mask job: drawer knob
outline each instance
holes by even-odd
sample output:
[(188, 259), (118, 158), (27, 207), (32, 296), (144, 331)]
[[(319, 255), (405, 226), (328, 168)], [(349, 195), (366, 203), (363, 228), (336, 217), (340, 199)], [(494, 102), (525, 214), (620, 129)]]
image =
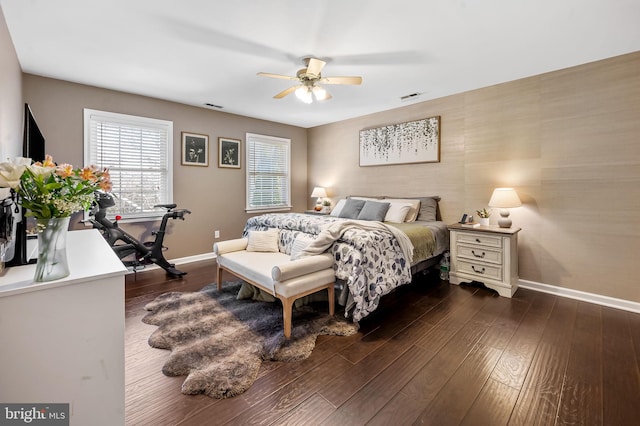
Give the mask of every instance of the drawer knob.
[(486, 252), (482, 252), (481, 254), (477, 254), (474, 249), (473, 251), (472, 249), (472, 253), (475, 257), (480, 258), (484, 258), (486, 254)]
[(477, 238), (474, 240), (478, 243), (481, 243), (481, 240), (478, 238)]
[(474, 265), (472, 265), (472, 270), (477, 273), (482, 274), (484, 274), (485, 270), (485, 268), (483, 267), (480, 269), (476, 269)]

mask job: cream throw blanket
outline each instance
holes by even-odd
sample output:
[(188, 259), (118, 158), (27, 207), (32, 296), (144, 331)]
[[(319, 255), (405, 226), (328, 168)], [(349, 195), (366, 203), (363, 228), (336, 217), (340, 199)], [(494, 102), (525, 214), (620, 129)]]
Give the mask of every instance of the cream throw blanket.
[(374, 221), (347, 220), (343, 221), (336, 221), (325, 226), (314, 241), (301, 251), (300, 257), (320, 254), (324, 252), (347, 231), (351, 229), (372, 230), (380, 230), (391, 234), (396, 237), (402, 251), (408, 262), (411, 263), (413, 258), (413, 253), (414, 247), (407, 235), (398, 229), (380, 222)]

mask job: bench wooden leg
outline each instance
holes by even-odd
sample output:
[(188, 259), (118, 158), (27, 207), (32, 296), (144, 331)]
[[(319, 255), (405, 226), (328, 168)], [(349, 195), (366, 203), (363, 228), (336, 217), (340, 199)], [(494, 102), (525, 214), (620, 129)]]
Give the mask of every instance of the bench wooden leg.
[(217, 269), (217, 290), (220, 291), (222, 290), (222, 274), (223, 270), (222, 269), (218, 264)]
[(292, 308), (294, 303), (296, 299), (294, 296), (290, 298), (283, 298), (281, 299), (283, 307), (284, 332), (284, 336), (287, 340), (291, 337), (292, 321)]
[(329, 315), (333, 316), (335, 311), (335, 298), (334, 287), (334, 283), (331, 283), (327, 289), (328, 291)]

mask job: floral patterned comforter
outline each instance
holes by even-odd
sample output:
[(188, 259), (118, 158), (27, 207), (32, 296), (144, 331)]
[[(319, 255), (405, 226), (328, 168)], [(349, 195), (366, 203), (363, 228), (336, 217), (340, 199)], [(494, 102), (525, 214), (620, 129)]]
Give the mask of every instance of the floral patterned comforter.
[[(347, 315), (351, 315), (356, 322), (367, 316), (377, 308), (381, 297), (401, 285), (411, 282), (411, 270), (410, 260), (406, 258), (396, 238), (389, 232), (381, 230), (372, 230), (348, 229), (330, 249), (335, 259), (335, 272), (337, 278), (345, 281), (352, 296), (351, 300), (345, 308)], [(249, 230), (264, 230), (270, 228), (280, 228), (280, 251), (289, 254), (294, 241), (299, 234), (306, 234), (314, 237), (319, 234), (324, 226), (330, 223), (344, 219), (328, 216), (321, 216), (293, 213), (266, 214), (250, 218), (246, 223), (243, 235), (246, 236)]]

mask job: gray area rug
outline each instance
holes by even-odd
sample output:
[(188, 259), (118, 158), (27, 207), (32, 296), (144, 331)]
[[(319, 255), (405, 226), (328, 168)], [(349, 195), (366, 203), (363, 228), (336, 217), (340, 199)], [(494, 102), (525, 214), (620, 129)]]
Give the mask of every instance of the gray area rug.
[(292, 335), (291, 340), (284, 339), (282, 309), (281, 303), (258, 302), (249, 299), (237, 300), (236, 296), (243, 282), (224, 283), (222, 292), (218, 292), (215, 284), (208, 285), (198, 292), (173, 292), (163, 294), (145, 306), (149, 313), (141, 320), (145, 323), (159, 326), (148, 340), (151, 347), (172, 350), (169, 358), (163, 367), (163, 373), (168, 376), (187, 376), (182, 386), (182, 393), (187, 394), (203, 393), (213, 398), (228, 398), (242, 393), (248, 389), (255, 380), (263, 360), (287, 362), (302, 360), (311, 354), (318, 335), (350, 335), (357, 332), (357, 325), (347, 321), (339, 315), (329, 317), (326, 303), (321, 306), (322, 312), (306, 307), (294, 309)]

